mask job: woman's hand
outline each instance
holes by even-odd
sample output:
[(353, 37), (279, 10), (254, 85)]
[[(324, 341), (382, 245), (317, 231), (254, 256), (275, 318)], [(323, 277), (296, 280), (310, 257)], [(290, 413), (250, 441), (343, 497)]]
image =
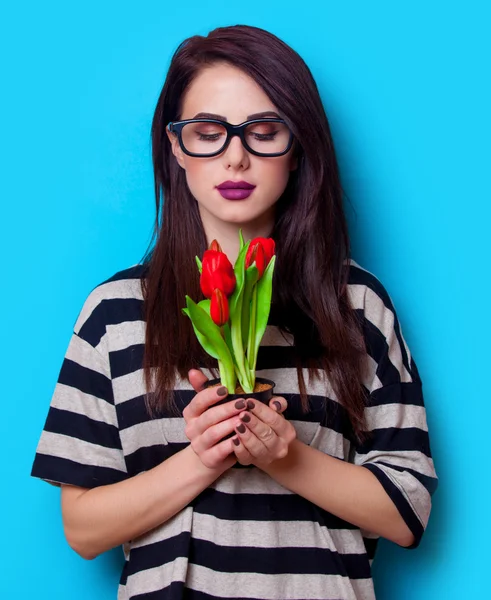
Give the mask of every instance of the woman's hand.
[(234, 420), (237, 436), (232, 438), (234, 452), (239, 463), (243, 465), (252, 464), (260, 468), (269, 464), (276, 460), (287, 456), (290, 443), (296, 438), (296, 431), (292, 424), (284, 418), (282, 414), (288, 405), (284, 397), (274, 397), (269, 401), (269, 406), (257, 400), (248, 401), (248, 411), (242, 411)]
[(218, 395), (221, 386), (205, 389), (201, 386), (209, 379), (198, 369), (191, 369), (188, 374), (190, 383), (197, 393), (183, 411), (183, 417), (186, 423), (185, 433), (191, 443), (191, 447), (206, 467), (213, 469), (219, 468), (225, 470), (233, 465), (236, 461), (231, 437), (224, 440), (224, 437), (234, 432), (234, 427), (237, 421), (237, 416), (246, 409), (246, 402), (242, 400), (231, 401), (214, 407), (214, 403), (225, 398), (228, 392), (225, 387), (225, 395)]

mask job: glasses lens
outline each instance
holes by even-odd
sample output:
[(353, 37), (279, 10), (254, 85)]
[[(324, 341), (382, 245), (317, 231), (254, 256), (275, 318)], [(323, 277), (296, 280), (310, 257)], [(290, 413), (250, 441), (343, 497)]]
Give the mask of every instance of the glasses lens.
[(221, 125), (216, 123), (200, 122), (195, 123), (188, 123), (182, 129), (182, 140), (185, 147), (189, 152), (204, 155), (213, 153), (219, 151), (225, 144), (227, 134), (226, 129)]
[(288, 146), (290, 138), (290, 130), (285, 124), (277, 122), (260, 122), (251, 124), (246, 127), (244, 132), (246, 141), (252, 150), (266, 155), (284, 152)]

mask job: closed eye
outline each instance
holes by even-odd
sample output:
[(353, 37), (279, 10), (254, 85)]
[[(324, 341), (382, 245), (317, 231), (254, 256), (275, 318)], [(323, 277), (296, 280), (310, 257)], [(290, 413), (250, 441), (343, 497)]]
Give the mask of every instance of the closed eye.
[(266, 134), (252, 133), (252, 134), (256, 140), (261, 141), (273, 141), (275, 137), (278, 132), (276, 131), (271, 133)]
[(205, 134), (199, 133), (199, 141), (214, 141), (218, 140), (221, 135), (222, 134), (216, 133), (218, 134)]

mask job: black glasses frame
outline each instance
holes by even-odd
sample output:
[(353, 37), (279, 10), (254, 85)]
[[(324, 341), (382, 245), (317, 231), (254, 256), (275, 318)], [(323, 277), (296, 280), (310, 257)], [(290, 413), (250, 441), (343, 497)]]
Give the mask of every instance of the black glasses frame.
[[(266, 157), (277, 157), (286, 154), (292, 146), (294, 138), (293, 133), (289, 129), (290, 137), (287, 147), (284, 151), (277, 153), (263, 153), (256, 151), (249, 146), (244, 136), (245, 127), (254, 123), (274, 122), (288, 125), (283, 119), (273, 118), (263, 118), (243, 122), (238, 125), (233, 125), (225, 121), (210, 119), (192, 119), (180, 121), (168, 122), (167, 129), (171, 132), (177, 134), (180, 147), (184, 153), (190, 156), (207, 158), (219, 155), (226, 150), (233, 136), (239, 136), (243, 145), (247, 151), (254, 155)], [(222, 125), (226, 129), (227, 135), (224, 145), (220, 150), (209, 154), (193, 153), (186, 149), (182, 140), (182, 130), (184, 126), (190, 123), (196, 123), (199, 122), (214, 123)]]

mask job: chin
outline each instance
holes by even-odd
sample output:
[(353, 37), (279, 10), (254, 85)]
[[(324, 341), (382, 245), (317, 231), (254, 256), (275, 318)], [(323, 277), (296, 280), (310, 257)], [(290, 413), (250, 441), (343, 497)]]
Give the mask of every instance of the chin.
[(269, 206), (262, 210), (260, 207), (254, 207), (247, 203), (247, 199), (242, 201), (228, 201), (225, 206), (220, 207), (221, 210), (214, 210), (212, 214), (217, 218), (225, 222), (238, 223), (246, 223), (257, 220), (259, 218), (266, 212), (268, 212)]
[(240, 215), (226, 216), (224, 215), (220, 216), (216, 215), (222, 222), (232, 224), (244, 226), (255, 222), (258, 218), (258, 216)]
[(200, 206), (200, 211), (205, 219), (208, 212), (208, 218), (226, 223), (240, 226), (244, 226), (268, 220), (274, 209), (275, 203), (263, 205), (250, 197), (244, 200), (236, 201), (227, 200), (221, 197), (219, 202), (215, 199), (209, 203), (202, 203)]

